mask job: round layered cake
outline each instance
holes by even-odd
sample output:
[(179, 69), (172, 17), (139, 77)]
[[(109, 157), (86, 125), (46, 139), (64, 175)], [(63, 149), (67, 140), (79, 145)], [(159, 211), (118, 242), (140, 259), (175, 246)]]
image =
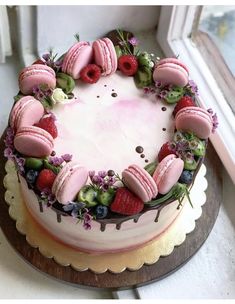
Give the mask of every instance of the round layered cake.
[(19, 83), (20, 91), (10, 114), (9, 127), (7, 131), (5, 156), (14, 161), (18, 172), (22, 194), (25, 203), (32, 217), (45, 232), (58, 241), (79, 250), (91, 253), (120, 252), (142, 246), (157, 237), (164, 237), (164, 233), (175, 220), (183, 208), (182, 199), (186, 194), (190, 203), (189, 189), (196, 175), (205, 154), (207, 139), (216, 126), (216, 115), (210, 110), (205, 110), (199, 107), (196, 101), (197, 87), (189, 78), (189, 72), (186, 66), (176, 58), (157, 59), (146, 52), (140, 52), (137, 47), (137, 38), (125, 31), (116, 30), (92, 43), (78, 41), (58, 60), (49, 52), (30, 66), (23, 69), (19, 75)]

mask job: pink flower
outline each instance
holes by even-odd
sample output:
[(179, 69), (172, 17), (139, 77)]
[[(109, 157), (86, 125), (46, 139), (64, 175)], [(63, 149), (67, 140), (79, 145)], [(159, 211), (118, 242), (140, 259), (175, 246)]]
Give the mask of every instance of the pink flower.
[(139, 40), (135, 37), (133, 37), (129, 39), (128, 42), (133, 46), (137, 46), (139, 44)]

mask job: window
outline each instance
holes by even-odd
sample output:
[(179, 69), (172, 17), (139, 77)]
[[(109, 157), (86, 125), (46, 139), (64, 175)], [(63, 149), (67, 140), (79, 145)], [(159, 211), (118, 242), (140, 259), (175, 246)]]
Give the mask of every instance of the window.
[[(231, 16), (232, 9), (223, 10), (224, 6), (218, 6), (213, 13), (209, 10), (213, 10), (213, 6), (187, 6), (182, 5), (178, 6), (163, 6), (161, 9), (157, 33), (157, 40), (166, 56), (179, 56), (189, 68), (191, 78), (198, 84), (200, 96), (198, 100), (202, 107), (211, 108), (217, 113), (219, 120), (219, 127), (216, 132), (210, 139), (228, 172), (235, 184), (235, 116), (233, 111), (234, 105), (234, 93), (231, 93), (235, 86), (233, 77), (231, 64), (226, 63), (229, 56), (235, 64), (235, 57), (230, 56), (223, 50), (219, 48), (224, 46), (216, 35), (217, 32), (221, 37), (225, 37), (229, 30), (226, 24), (229, 15), (230, 25), (234, 22)], [(214, 33), (215, 24), (209, 26), (207, 22), (210, 18), (218, 23), (218, 31)], [(224, 19), (218, 22), (219, 16), (222, 18), (224, 14)], [(213, 14), (217, 17), (213, 19)], [(207, 43), (205, 40), (205, 35), (207, 38)]]
[(199, 11), (198, 17), (198, 22), (196, 23), (192, 33), (192, 40), (195, 42), (201, 53), (207, 61), (208, 65), (234, 114), (235, 112), (235, 69), (235, 26), (235, 6), (204, 6)]

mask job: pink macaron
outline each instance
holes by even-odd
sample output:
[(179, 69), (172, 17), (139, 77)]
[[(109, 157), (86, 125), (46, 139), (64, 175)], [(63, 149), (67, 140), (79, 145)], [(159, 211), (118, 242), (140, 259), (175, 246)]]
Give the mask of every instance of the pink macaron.
[(158, 189), (156, 184), (150, 174), (144, 169), (136, 165), (132, 165), (125, 169), (122, 173), (122, 177), (125, 185), (137, 196), (144, 202), (146, 202), (150, 201), (157, 196), (158, 192)]
[(54, 70), (48, 66), (47, 65), (39, 64), (33, 64), (33, 65), (26, 67), (20, 72), (19, 77), (19, 84), (20, 90), (24, 95), (32, 94), (34, 87), (36, 87), (43, 84), (48, 86), (49, 88), (54, 89), (56, 86), (56, 75)]
[(117, 69), (117, 57), (116, 52), (112, 41), (108, 38), (97, 39), (93, 44), (94, 54), (95, 63), (99, 66), (100, 66), (102, 71), (102, 75), (105, 76), (113, 74)]
[(19, 128), (26, 126), (31, 126), (39, 122), (39, 121), (42, 117), (44, 113), (44, 108), (41, 103), (38, 100), (31, 96), (24, 96), (16, 102), (10, 113), (10, 125), (12, 129), (16, 132)]
[(80, 165), (74, 162), (68, 162), (61, 170), (57, 176), (53, 184), (52, 191), (52, 192), (56, 197), (58, 201), (62, 204), (67, 204), (75, 199), (76, 196), (82, 187), (86, 184), (88, 177), (88, 170)]
[(42, 157), (49, 156), (51, 153), (54, 145), (52, 136), (46, 131), (38, 127), (34, 126), (26, 126), (28, 127), (23, 127), (19, 129), (15, 136), (14, 141), (14, 145), (16, 150), (22, 154), (26, 156), (38, 157)]
[(184, 163), (182, 159), (178, 158), (173, 154), (171, 154), (167, 156), (158, 164), (156, 169), (153, 175), (153, 178), (156, 184), (157, 184), (158, 190), (160, 194), (165, 194), (175, 185), (179, 178), (182, 173), (184, 167)]
[(160, 82), (164, 85), (171, 84), (176, 85), (182, 87), (186, 86), (188, 82), (189, 73), (187, 68), (182, 62), (175, 58), (167, 58), (160, 60), (155, 67), (153, 74), (153, 78), (155, 82), (159, 81)]
[(176, 115), (175, 120), (176, 128), (177, 130), (188, 131), (192, 132), (197, 136), (202, 139), (207, 139), (210, 135), (212, 131), (213, 127), (213, 122), (211, 114), (204, 109), (197, 107), (191, 106), (193, 107), (186, 107), (180, 110)]
[(69, 74), (73, 79), (77, 79), (80, 77), (80, 73), (82, 69), (88, 65), (92, 60), (93, 56), (93, 50), (89, 43), (84, 41), (80, 41), (73, 45), (67, 52), (63, 60), (62, 69), (63, 72)]

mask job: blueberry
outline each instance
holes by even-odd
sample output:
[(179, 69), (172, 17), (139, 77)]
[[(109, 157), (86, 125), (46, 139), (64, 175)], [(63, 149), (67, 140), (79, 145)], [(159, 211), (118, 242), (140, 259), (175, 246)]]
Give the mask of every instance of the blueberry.
[(106, 217), (108, 213), (108, 209), (107, 206), (102, 205), (98, 205), (96, 208), (96, 217), (99, 219), (105, 218)]
[(193, 177), (193, 173), (192, 171), (184, 170), (181, 175), (179, 179), (179, 181), (180, 183), (189, 184), (192, 182)]
[(26, 179), (29, 184), (33, 184), (35, 183), (37, 178), (39, 174), (39, 172), (31, 169), (32, 170), (27, 171), (26, 175)]

